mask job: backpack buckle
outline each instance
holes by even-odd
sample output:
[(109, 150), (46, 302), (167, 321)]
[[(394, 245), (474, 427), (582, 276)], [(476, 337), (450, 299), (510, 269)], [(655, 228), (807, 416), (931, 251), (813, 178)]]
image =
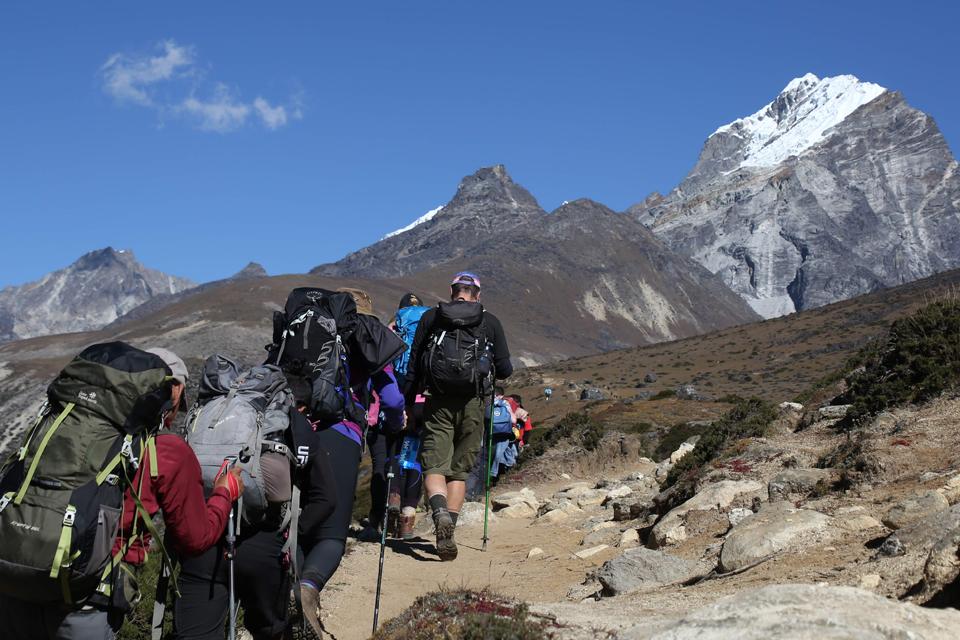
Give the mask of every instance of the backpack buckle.
[(76, 517), (76, 508), (70, 505), (68, 505), (64, 515), (63, 522), (63, 526), (68, 527), (73, 527)]
[(12, 493), (8, 493), (0, 497), (0, 513), (4, 510), (12, 500)]
[(126, 458), (135, 469), (139, 467), (139, 461), (134, 454), (131, 439), (125, 439), (121, 448), (121, 455)]
[(119, 482), (120, 478), (117, 474), (108, 474), (105, 479), (106, 483), (112, 486), (117, 486)]

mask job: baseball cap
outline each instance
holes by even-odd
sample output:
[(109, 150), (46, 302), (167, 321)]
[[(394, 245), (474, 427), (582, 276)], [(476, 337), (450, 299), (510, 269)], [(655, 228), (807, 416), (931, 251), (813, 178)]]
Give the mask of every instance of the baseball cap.
[(481, 286), (479, 278), (473, 273), (464, 271), (457, 274), (456, 275), (451, 283), (451, 286), (459, 284), (471, 286), (475, 286), (479, 289)]
[[(172, 377), (186, 387), (188, 377), (188, 370), (183, 360), (170, 350), (163, 348), (156, 347), (145, 350), (161, 358), (166, 364), (170, 368)], [(185, 388), (180, 399), (180, 410), (187, 410)]]

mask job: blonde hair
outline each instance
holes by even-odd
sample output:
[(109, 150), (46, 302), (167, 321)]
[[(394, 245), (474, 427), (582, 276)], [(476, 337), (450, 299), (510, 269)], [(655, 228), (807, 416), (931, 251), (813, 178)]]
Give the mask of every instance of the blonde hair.
[(375, 315), (371, 296), (365, 291), (361, 289), (349, 287), (338, 288), (338, 292), (348, 293), (354, 299), (358, 313), (369, 315)]

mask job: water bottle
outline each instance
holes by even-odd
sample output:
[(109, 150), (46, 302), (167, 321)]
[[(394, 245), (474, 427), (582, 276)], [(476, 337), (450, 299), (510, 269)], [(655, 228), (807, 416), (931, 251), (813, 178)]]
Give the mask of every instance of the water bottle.
[(409, 435), (404, 438), (401, 449), (400, 456), (400, 464), (403, 469), (411, 469), (420, 470), (420, 465), (417, 458), (420, 444), (420, 439), (415, 436)]

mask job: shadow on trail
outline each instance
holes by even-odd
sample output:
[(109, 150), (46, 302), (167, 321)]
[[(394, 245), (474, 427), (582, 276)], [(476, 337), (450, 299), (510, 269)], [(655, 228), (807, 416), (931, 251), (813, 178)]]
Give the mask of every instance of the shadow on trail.
[[(412, 540), (388, 540), (387, 545), (394, 553), (408, 556), (418, 561), (425, 562), (440, 562), (439, 556), (437, 558), (435, 545), (421, 538), (417, 538)], [(424, 555), (418, 552), (426, 552), (431, 555)]]

